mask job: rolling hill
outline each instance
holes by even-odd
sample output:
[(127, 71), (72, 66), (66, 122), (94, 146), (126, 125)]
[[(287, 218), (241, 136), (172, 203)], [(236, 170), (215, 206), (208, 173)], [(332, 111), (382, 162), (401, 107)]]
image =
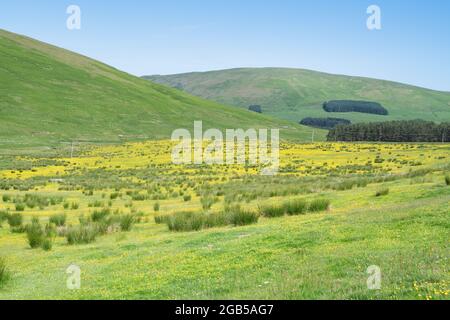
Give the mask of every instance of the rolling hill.
[[(94, 60), (23, 36), (0, 30), (0, 149), (16, 148), (32, 146), (53, 146), (62, 142), (75, 141), (106, 142), (117, 142), (125, 140), (154, 139), (169, 139), (173, 130), (177, 128), (187, 128), (192, 130), (194, 120), (203, 120), (205, 128), (281, 128), (281, 137), (296, 140), (310, 139), (311, 129), (276, 119), (266, 115), (261, 115), (208, 101), (168, 87), (153, 83), (117, 70)], [(324, 137), (324, 132), (319, 132), (319, 136)]]
[[(341, 118), (357, 122), (424, 119), (438, 122), (445, 121), (450, 121), (450, 93), (437, 91), (386, 81), (366, 78), (335, 75), (300, 69), (272, 68), (260, 68), (252, 69), (249, 68), (163, 76), (147, 76), (143, 78), (162, 84), (169, 85), (195, 95), (218, 102), (246, 108), (250, 105), (261, 105), (264, 113), (276, 116), (283, 119), (299, 121), (307, 117), (318, 117), (325, 118), (330, 117)], [(331, 100), (356, 100), (371, 101), (381, 103), (389, 112), (388, 116), (360, 113), (328, 113), (323, 110), (323, 103)]]

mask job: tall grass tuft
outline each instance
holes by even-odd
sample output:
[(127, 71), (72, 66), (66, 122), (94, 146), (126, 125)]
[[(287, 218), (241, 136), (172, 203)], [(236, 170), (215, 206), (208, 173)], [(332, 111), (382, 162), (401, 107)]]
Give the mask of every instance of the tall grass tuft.
[(236, 207), (232, 208), (227, 212), (229, 217), (229, 221), (235, 226), (243, 226), (252, 224), (257, 223), (259, 219), (259, 215), (257, 212), (246, 210), (241, 209), (239, 206), (234, 206)]
[(445, 181), (447, 186), (450, 186), (450, 175), (446, 175), (445, 177)]
[(180, 212), (176, 213), (169, 218), (167, 223), (170, 231), (178, 231), (176, 232), (185, 231), (198, 231), (203, 228), (205, 219), (205, 215), (201, 213), (191, 212)]
[(88, 224), (86, 225), (80, 225), (73, 227), (69, 228), (66, 233), (66, 238), (69, 245), (82, 244), (88, 244), (95, 241), (97, 236), (98, 236), (98, 231), (97, 227), (93, 224)]
[(10, 274), (7, 268), (5, 259), (1, 257), (0, 258), (0, 289), (10, 278)]
[(317, 199), (315, 200), (314, 200), (309, 204), (308, 211), (312, 212), (316, 212), (325, 211), (329, 209), (330, 205), (330, 201), (327, 199)]
[(384, 188), (377, 190), (377, 191), (375, 195), (377, 197), (385, 196), (388, 195), (390, 191), (389, 188)]
[(52, 215), (54, 216), (50, 217), (49, 222), (57, 226), (57, 227), (61, 227), (65, 225), (66, 224), (66, 220), (67, 218), (66, 214), (58, 214), (56, 215)]
[(38, 219), (37, 218), (33, 218), (32, 223), (26, 227), (26, 231), (28, 243), (31, 248), (33, 249), (41, 247), (45, 239), (45, 233)]
[(21, 227), (23, 222), (23, 218), (22, 214), (18, 213), (13, 213), (15, 214), (8, 215), (7, 220), (8, 220), (8, 224), (13, 228), (17, 227)]
[(131, 214), (127, 214), (119, 217), (119, 224), (122, 231), (129, 231), (131, 230), (133, 225), (136, 221), (136, 220), (135, 216)]
[(262, 216), (270, 218), (279, 217), (283, 216), (285, 213), (285, 207), (282, 205), (271, 205), (269, 206), (263, 206), (259, 208), (260, 213)]
[(283, 204), (285, 211), (288, 215), (298, 215), (305, 214), (308, 209), (308, 205), (306, 201), (302, 200), (294, 200), (286, 202)]

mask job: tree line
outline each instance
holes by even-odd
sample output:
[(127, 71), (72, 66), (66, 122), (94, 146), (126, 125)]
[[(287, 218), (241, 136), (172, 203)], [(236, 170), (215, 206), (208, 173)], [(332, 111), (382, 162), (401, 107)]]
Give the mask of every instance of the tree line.
[(331, 101), (325, 102), (324, 101), (323, 108), (326, 112), (355, 112), (372, 114), (381, 115), (387, 115), (389, 114), (388, 110), (383, 107), (380, 103), (367, 101), (340, 100), (335, 100)]
[(361, 123), (349, 125), (340, 125), (330, 130), (327, 139), (330, 141), (346, 141), (397, 142), (450, 142), (450, 123), (445, 123), (437, 124), (433, 122), (420, 120), (413, 120), (411, 121), (395, 121), (371, 123)]
[(307, 117), (300, 121), (301, 126), (302, 125), (319, 128), (328, 130), (334, 128), (339, 125), (350, 125), (351, 121), (345, 119), (337, 118), (315, 118)]

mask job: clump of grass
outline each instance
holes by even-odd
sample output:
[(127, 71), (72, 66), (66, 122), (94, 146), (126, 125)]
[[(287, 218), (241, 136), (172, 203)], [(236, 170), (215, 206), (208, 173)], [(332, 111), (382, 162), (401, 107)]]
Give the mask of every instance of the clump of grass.
[(45, 239), (45, 233), (38, 219), (37, 218), (33, 218), (31, 225), (28, 225), (26, 229), (27, 238), (29, 246), (33, 249), (35, 249), (41, 247)]
[(284, 216), (285, 212), (285, 207), (282, 205), (271, 205), (269, 206), (264, 206), (259, 208), (259, 210), (262, 216), (270, 218), (279, 217)]
[(450, 175), (446, 175), (445, 177), (445, 181), (447, 186), (450, 186)]
[(99, 233), (97, 228), (95, 224), (89, 223), (91, 224), (81, 225), (69, 228), (66, 233), (66, 238), (69, 245), (82, 244), (88, 244), (94, 242)]
[(11, 201), (11, 196), (6, 194), (5, 193), (2, 197), (3, 202), (7, 203), (7, 202)]
[(0, 227), (2, 226), (3, 222), (8, 220), (9, 214), (9, 212), (4, 210), (0, 210)]
[(259, 215), (257, 212), (246, 210), (241, 209), (239, 206), (235, 206), (228, 211), (229, 221), (235, 226), (243, 226), (252, 224), (257, 223), (259, 219)]
[(52, 215), (54, 216), (50, 217), (49, 222), (57, 226), (57, 227), (61, 227), (65, 225), (66, 224), (66, 220), (67, 218), (66, 214), (58, 214), (56, 215)]
[(129, 215), (124, 215), (120, 217), (119, 218), (119, 224), (122, 231), (130, 231), (132, 227), (136, 220), (135, 216), (131, 214), (127, 214)]
[(1, 257), (0, 258), (0, 288), (9, 280), (11, 276), (10, 273), (7, 268), (5, 259)]
[(384, 188), (377, 190), (377, 191), (375, 195), (377, 197), (385, 196), (388, 195), (390, 191), (389, 188)]
[(8, 224), (9, 224), (11, 228), (21, 227), (23, 222), (23, 218), (22, 214), (18, 213), (15, 213), (7, 216)]
[(51, 251), (53, 246), (51, 239), (47, 238), (45, 239), (44, 239), (41, 245), (42, 249), (45, 251)]
[(79, 208), (79, 204), (75, 202), (74, 201), (71, 205), (71, 210), (78, 210)]
[(25, 206), (26, 208), (25, 204), (21, 203), (16, 203), (15, 207), (16, 211), (20, 212), (25, 211)]
[(92, 213), (91, 216), (91, 220), (94, 222), (98, 222), (103, 220), (108, 216), (110, 215), (111, 211), (108, 209), (104, 209), (97, 211), (97, 210)]
[(163, 224), (167, 223), (169, 218), (171, 217), (167, 215), (161, 215), (159, 216), (155, 216), (154, 219), (156, 224)]
[(155, 204), (154, 202), (153, 208), (155, 212), (159, 212), (160, 208), (160, 205), (157, 201)]
[(193, 231), (198, 231), (203, 228), (205, 219), (205, 215), (201, 213), (193, 212), (179, 212), (171, 216), (167, 221), (168, 226), (170, 231), (175, 231), (179, 232), (182, 231), (186, 232)]
[(289, 201), (284, 203), (284, 209), (287, 215), (298, 215), (305, 214), (308, 209), (308, 205), (306, 201), (302, 200), (298, 199), (300, 200), (295, 200)]
[(192, 197), (191, 195), (184, 195), (183, 198), (184, 201), (187, 202), (191, 201)]
[(329, 209), (330, 205), (330, 201), (327, 199), (317, 199), (315, 200), (314, 200), (309, 204), (308, 209), (309, 212), (316, 212), (325, 211)]

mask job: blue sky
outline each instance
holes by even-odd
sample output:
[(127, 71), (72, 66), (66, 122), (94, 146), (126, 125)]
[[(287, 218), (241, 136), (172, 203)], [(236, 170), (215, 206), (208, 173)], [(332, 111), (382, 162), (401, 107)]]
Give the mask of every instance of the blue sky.
[[(444, 0), (427, 1), (423, 0), (195, 0), (109, 0), (39, 0), (14, 0), (0, 3), (0, 28), (27, 35), (94, 58), (135, 75), (164, 74), (243, 67), (295, 67), (342, 74), (365, 76), (402, 82), (450, 92), (450, 1)], [(373, 4), (379, 5), (382, 15), (382, 31), (369, 31), (366, 26), (367, 7)], [(73, 4), (78, 5), (82, 10), (81, 30), (69, 31), (66, 27), (66, 8)]]

